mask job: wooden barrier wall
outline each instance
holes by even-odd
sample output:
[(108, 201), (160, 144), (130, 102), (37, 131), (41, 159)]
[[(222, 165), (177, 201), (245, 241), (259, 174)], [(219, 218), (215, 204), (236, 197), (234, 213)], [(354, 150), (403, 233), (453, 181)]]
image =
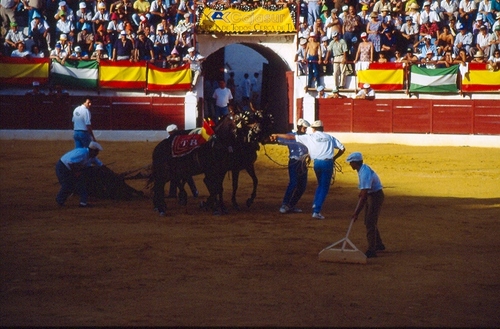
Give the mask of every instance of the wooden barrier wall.
[[(169, 123), (176, 123), (180, 129), (184, 129), (184, 97), (107, 97), (93, 96), (91, 111), (94, 129), (103, 130), (163, 130)], [(85, 97), (61, 96), (1, 96), (0, 105), (1, 110), (0, 123), (0, 129), (72, 129), (72, 113), (75, 107), (83, 103)]]
[(500, 135), (500, 102), (493, 100), (431, 100), (409, 99), (378, 99), (370, 101), (344, 98), (345, 99), (317, 99), (316, 118), (323, 121), (326, 131), (376, 133), (465, 134), (490, 135)]
[[(493, 100), (430, 100), (408, 99), (377, 99), (372, 101), (347, 99), (318, 99), (316, 117), (324, 121), (325, 131), (375, 133), (459, 134), (500, 135), (500, 102)], [(184, 97), (116, 97), (92, 96), (93, 104), (91, 109), (93, 126), (99, 130), (163, 130), (168, 124), (175, 122), (180, 129), (184, 129)], [(83, 102), (83, 97), (65, 96), (0, 96), (0, 129), (72, 129), (72, 110)]]

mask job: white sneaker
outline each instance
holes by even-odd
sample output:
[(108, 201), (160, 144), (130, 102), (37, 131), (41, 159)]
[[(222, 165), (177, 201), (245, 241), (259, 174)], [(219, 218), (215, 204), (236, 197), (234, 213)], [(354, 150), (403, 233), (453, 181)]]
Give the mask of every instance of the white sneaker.
[(279, 209), (280, 213), (284, 214), (289, 212), (290, 210), (290, 208), (288, 206), (285, 205), (281, 206), (280, 211)]
[(290, 212), (295, 213), (301, 213), (303, 212), (302, 209), (295, 207), (294, 207), (290, 209)]
[(316, 212), (312, 214), (312, 218), (321, 219), (325, 219), (325, 217), (319, 213), (316, 213)]

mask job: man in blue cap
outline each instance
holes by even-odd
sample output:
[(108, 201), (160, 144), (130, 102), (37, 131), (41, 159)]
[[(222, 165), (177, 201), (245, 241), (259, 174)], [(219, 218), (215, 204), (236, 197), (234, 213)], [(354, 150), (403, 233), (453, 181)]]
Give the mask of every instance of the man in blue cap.
[(365, 220), (364, 220), (367, 232), (368, 248), (365, 254), (369, 258), (377, 257), (376, 252), (385, 250), (385, 246), (382, 242), (378, 228), (378, 219), (384, 199), (383, 187), (377, 174), (367, 165), (363, 163), (363, 158), (362, 154), (358, 152), (354, 152), (349, 155), (346, 160), (350, 165), (352, 169), (358, 172), (359, 183), (358, 187), (360, 190), (358, 202), (352, 217), (353, 221), (357, 220), (360, 212), (365, 208)]

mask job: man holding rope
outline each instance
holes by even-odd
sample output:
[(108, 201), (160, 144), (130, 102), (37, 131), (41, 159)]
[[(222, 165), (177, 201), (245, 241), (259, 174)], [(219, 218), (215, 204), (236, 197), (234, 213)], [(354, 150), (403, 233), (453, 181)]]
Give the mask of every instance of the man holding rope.
[[(306, 190), (308, 169), (307, 166), (307, 159), (308, 151), (305, 145), (292, 140), (281, 138), (277, 138), (276, 141), (280, 144), (287, 145), (289, 150), (289, 160), (288, 165), (289, 183), (284, 196), (281, 207), (279, 211), (283, 214), (288, 213), (300, 213), (303, 211), (295, 206), (296, 205), (305, 191)], [(289, 136), (304, 135), (307, 129), (311, 124), (302, 118), (297, 121), (297, 131), (288, 134)]]
[[(313, 202), (313, 212), (312, 217), (318, 219), (322, 219), (326, 218), (320, 212), (329, 190), (331, 181), (333, 174), (335, 160), (345, 152), (345, 147), (341, 142), (332, 136), (323, 132), (323, 122), (317, 119), (311, 126), (313, 133), (301, 135), (275, 134), (271, 135), (271, 140), (275, 140), (278, 138), (293, 139), (307, 146), (311, 159), (314, 160), (314, 169), (318, 183)], [(335, 149), (339, 150), (335, 155)]]

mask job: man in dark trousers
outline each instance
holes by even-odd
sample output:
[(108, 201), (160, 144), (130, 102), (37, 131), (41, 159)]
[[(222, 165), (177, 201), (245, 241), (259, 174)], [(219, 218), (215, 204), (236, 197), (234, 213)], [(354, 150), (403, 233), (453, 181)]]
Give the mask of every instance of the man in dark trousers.
[[(281, 138), (277, 138), (277, 142), (280, 144), (287, 145), (289, 150), (289, 160), (288, 165), (289, 179), (289, 183), (282, 202), (282, 205), (279, 211), (283, 214), (288, 213), (300, 213), (303, 211), (295, 206), (302, 196), (306, 189), (308, 171), (306, 157), (309, 154), (306, 146), (294, 140), (285, 139)], [(289, 134), (293, 136), (305, 134), (307, 129), (311, 125), (305, 119), (300, 118), (297, 123), (297, 131)]]
[(59, 193), (57, 194), (56, 201), (62, 207), (67, 199), (76, 189), (79, 193), (80, 197), (79, 207), (87, 207), (91, 206), (87, 202), (87, 192), (85, 186), (85, 181), (86, 177), (84, 170), (94, 164), (98, 166), (103, 166), (102, 162), (96, 157), (102, 149), (101, 145), (94, 141), (91, 141), (88, 147), (76, 148), (63, 155), (56, 165), (56, 174), (61, 187)]
[(352, 217), (353, 221), (357, 220), (359, 214), (365, 207), (365, 224), (367, 232), (368, 248), (365, 254), (369, 258), (377, 257), (376, 252), (385, 250), (385, 246), (382, 242), (378, 228), (378, 219), (384, 199), (383, 187), (378, 176), (368, 165), (364, 164), (362, 154), (358, 152), (354, 152), (348, 156), (346, 160), (354, 170), (358, 172), (359, 183), (358, 187), (360, 190), (358, 202)]

